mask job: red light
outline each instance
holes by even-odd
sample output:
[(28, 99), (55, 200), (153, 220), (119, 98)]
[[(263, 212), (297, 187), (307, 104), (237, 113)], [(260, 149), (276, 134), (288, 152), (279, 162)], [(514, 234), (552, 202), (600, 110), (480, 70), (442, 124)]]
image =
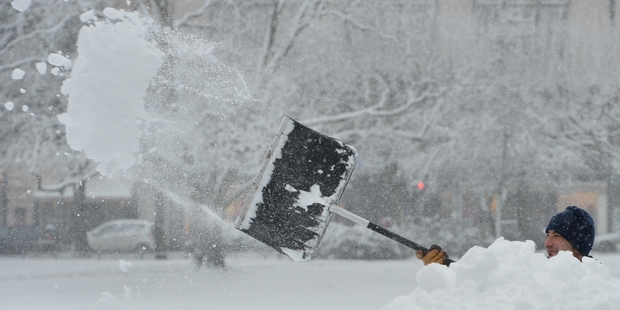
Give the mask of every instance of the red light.
[(423, 190), (425, 188), (425, 184), (423, 182), (419, 182), (417, 185), (418, 189)]

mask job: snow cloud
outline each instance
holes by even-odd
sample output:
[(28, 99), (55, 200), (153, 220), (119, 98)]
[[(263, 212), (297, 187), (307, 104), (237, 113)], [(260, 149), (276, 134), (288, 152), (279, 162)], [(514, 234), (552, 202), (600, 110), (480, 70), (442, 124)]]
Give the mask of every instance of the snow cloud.
[[(97, 169), (105, 176), (115, 168), (124, 169), (132, 167), (136, 162), (139, 145), (140, 130), (137, 123), (148, 117), (144, 108), (144, 97), (150, 82), (160, 68), (164, 54), (156, 47), (156, 43), (145, 38), (145, 35), (153, 23), (152, 19), (142, 18), (136, 13), (129, 13), (108, 8), (103, 11), (106, 16), (113, 16), (118, 18), (115, 22), (100, 21), (81, 28), (78, 39), (78, 54), (69, 78), (64, 82), (61, 90), (63, 94), (68, 95), (69, 102), (67, 112), (57, 117), (66, 126), (67, 140), (72, 149), (83, 151), (89, 158), (99, 162)], [(48, 61), (62, 65), (66, 64), (65, 58), (50, 55)]]

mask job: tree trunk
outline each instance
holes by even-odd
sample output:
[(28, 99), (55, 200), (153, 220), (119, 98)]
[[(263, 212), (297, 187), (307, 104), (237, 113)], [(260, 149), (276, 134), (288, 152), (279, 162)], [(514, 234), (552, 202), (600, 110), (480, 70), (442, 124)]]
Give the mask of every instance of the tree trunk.
[(87, 223), (88, 217), (86, 213), (85, 192), (85, 186), (86, 182), (84, 179), (83, 181), (75, 183), (73, 196), (74, 200), (73, 225), (73, 241), (76, 254), (83, 254), (89, 250), (86, 233), (88, 229)]
[(7, 191), (8, 182), (6, 174), (3, 172), (1, 175), (2, 181), (1, 179), (0, 192), (0, 203), (2, 222), (2, 227), (6, 227), (7, 225), (8, 206)]
[(158, 192), (156, 196), (154, 231), (155, 243), (156, 259), (167, 259), (167, 250), (165, 236), (165, 215), (164, 198), (162, 194)]

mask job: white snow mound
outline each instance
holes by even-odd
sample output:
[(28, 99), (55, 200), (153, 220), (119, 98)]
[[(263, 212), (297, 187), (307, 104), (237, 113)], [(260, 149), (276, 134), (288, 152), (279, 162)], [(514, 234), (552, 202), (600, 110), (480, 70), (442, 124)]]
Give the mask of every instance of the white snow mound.
[(617, 309), (620, 305), (620, 281), (611, 275), (609, 269), (594, 259), (585, 257), (582, 263), (568, 252), (561, 252), (556, 256), (548, 260), (544, 254), (535, 253), (535, 244), (531, 241), (522, 242), (510, 241), (499, 238), (489, 248), (473, 247), (457, 262), (448, 267), (437, 264), (427, 265), (419, 271), (416, 277), (418, 286), (410, 295), (397, 298), (381, 310), (456, 309)]

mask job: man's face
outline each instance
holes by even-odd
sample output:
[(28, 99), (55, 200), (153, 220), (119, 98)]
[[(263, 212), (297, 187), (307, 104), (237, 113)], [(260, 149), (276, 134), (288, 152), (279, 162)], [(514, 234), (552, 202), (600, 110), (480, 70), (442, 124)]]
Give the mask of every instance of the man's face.
[(573, 246), (563, 237), (557, 233), (553, 230), (549, 230), (547, 233), (547, 237), (545, 242), (545, 246), (548, 256), (548, 257), (552, 257), (558, 254), (559, 251), (568, 251), (575, 252)]

